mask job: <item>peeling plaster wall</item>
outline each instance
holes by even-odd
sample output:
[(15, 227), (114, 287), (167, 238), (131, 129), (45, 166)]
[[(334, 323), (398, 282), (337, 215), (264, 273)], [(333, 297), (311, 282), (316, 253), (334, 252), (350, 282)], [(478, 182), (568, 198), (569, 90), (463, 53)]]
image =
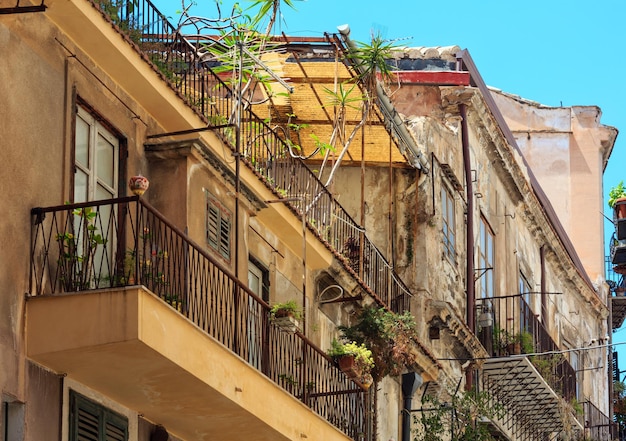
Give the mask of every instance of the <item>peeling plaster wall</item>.
[(601, 285), (604, 280), (604, 222), (602, 214), (609, 211), (603, 201), (603, 167), (617, 135), (617, 129), (600, 124), (601, 110), (594, 106), (580, 106), (552, 108), (502, 93), (491, 93), (515, 137), (525, 158), (556, 211), (576, 250), (591, 280)]

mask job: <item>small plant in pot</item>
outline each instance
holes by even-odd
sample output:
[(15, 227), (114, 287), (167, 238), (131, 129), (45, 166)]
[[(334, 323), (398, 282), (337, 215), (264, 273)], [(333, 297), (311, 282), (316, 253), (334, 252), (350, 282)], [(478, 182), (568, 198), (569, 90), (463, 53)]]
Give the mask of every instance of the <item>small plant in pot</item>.
[(626, 189), (623, 181), (621, 181), (609, 191), (609, 196), (608, 205), (613, 209), (615, 209), (617, 218), (626, 218)]
[(289, 301), (277, 303), (272, 306), (270, 312), (270, 320), (283, 331), (293, 333), (298, 331), (299, 321), (302, 317), (302, 310), (294, 300), (289, 300)]
[(331, 348), (328, 353), (337, 363), (340, 369), (350, 378), (357, 379), (366, 378), (374, 367), (374, 362), (372, 352), (363, 344), (358, 344), (354, 341), (346, 343), (342, 343), (334, 339), (331, 344)]

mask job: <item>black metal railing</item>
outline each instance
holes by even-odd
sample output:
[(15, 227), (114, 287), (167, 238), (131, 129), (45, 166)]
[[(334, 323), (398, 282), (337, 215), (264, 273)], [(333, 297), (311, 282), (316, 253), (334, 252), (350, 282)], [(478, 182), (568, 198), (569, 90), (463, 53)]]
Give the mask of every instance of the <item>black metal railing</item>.
[[(276, 130), (255, 114), (250, 106), (237, 107), (233, 90), (210, 68), (211, 58), (198, 40), (192, 43), (178, 32), (149, 0), (98, 0), (96, 4), (138, 47), (168, 81), (174, 89), (207, 123), (216, 127), (215, 131), (233, 152), (238, 152), (244, 164), (252, 169), (263, 182), (280, 197), (288, 199), (287, 203), (298, 216), (305, 216), (309, 227), (354, 273), (362, 285), (383, 305), (398, 313), (410, 308), (410, 292), (383, 255), (363, 232), (363, 228), (356, 223), (301, 159), (292, 155), (284, 131)], [(240, 120), (238, 134), (234, 121)], [(293, 198), (309, 195), (298, 202)]]
[(477, 299), (478, 309), (478, 325), (480, 326), (481, 313), (488, 314), (491, 318), (492, 324), (481, 329), (477, 333), (483, 345), (492, 356), (503, 357), (527, 353), (530, 354), (552, 352), (554, 354), (538, 355), (531, 355), (529, 359), (551, 388), (568, 401), (576, 396), (576, 372), (566, 358), (559, 353), (559, 348), (550, 335), (544, 324), (520, 294), (486, 299)]
[(368, 394), (344, 375), (329, 357), (300, 333), (285, 333), (270, 320), (269, 306), (239, 281), (213, 256), (191, 241), (145, 202), (136, 197), (32, 209), (33, 227), (31, 245), (31, 296), (138, 285), (143, 285), (206, 332), (352, 438), (364, 440), (362, 432), (370, 415)]
[(619, 293), (623, 295), (626, 291), (626, 281), (623, 274), (615, 272), (611, 257), (609, 256), (605, 256), (605, 265), (606, 279), (611, 289), (615, 293)]
[(615, 438), (611, 435), (615, 432), (612, 420), (590, 401), (585, 401), (583, 405), (584, 426), (587, 430), (589, 439), (596, 441), (610, 441)]

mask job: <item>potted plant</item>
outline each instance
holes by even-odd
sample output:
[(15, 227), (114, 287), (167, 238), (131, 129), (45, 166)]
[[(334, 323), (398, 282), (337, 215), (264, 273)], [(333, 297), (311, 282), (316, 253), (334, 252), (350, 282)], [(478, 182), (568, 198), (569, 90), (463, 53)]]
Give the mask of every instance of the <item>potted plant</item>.
[(359, 313), (351, 326), (341, 326), (342, 337), (347, 341), (353, 341), (364, 345), (371, 350), (374, 363), (374, 367), (371, 372), (374, 380), (378, 381), (388, 375), (398, 375), (415, 363), (414, 349), (417, 338), (417, 328), (412, 315), (408, 312), (399, 314), (376, 307), (365, 307)]
[(626, 189), (623, 181), (621, 181), (610, 190), (608, 204), (611, 208), (615, 210), (616, 217), (619, 219), (626, 218)]
[(331, 348), (328, 353), (337, 363), (340, 369), (350, 378), (357, 379), (368, 375), (374, 366), (374, 362), (371, 351), (363, 344), (358, 344), (354, 341), (346, 343), (341, 343), (334, 339), (331, 344)]
[(289, 301), (277, 303), (273, 305), (270, 311), (270, 318), (272, 322), (282, 330), (286, 332), (293, 333), (298, 331), (299, 321), (302, 317), (302, 311), (294, 299)]

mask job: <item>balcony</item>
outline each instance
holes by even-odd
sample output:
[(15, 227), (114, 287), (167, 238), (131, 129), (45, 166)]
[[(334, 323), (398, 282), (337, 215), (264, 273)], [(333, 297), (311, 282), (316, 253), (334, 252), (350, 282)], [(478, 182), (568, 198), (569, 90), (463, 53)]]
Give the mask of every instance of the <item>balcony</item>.
[[(209, 127), (244, 165), (273, 192), (277, 199), (284, 199), (284, 203), (299, 218), (305, 217), (307, 227), (341, 263), (344, 267), (375, 300), (380, 305), (397, 312), (409, 311), (411, 293), (384, 255), (367, 236), (364, 230), (335, 199), (333, 195), (301, 159), (293, 155), (289, 137), (284, 130), (271, 127), (248, 106), (242, 109), (239, 127), (234, 127), (235, 93), (210, 67), (212, 62), (208, 60), (199, 39), (189, 41), (176, 30), (149, 0), (139, 0), (129, 7), (127, 0), (110, 1), (94, 2), (107, 20), (111, 21), (125, 38), (177, 93), (180, 98), (202, 118)], [(389, 134), (385, 125), (379, 122), (372, 130), (376, 130), (375, 140), (379, 140), (383, 133), (395, 144), (395, 139)], [(268, 216), (269, 210), (261, 210), (259, 217)]]
[(606, 279), (610, 289), (611, 297), (611, 309), (612, 327), (613, 331), (619, 330), (623, 324), (626, 317), (626, 282), (623, 274), (615, 272), (611, 259), (608, 255), (605, 259)]
[(626, 201), (618, 200), (613, 208), (614, 215), (613, 219), (615, 227), (615, 232), (617, 240), (622, 240), (626, 239), (626, 217), (620, 217), (619, 213), (624, 211), (624, 209), (626, 206)]
[[(27, 323), (28, 357), (56, 372), (65, 374), (166, 426), (170, 432), (186, 439), (197, 439), (198, 434), (223, 439), (294, 439), (302, 437), (338, 439), (369, 439), (370, 395), (341, 372), (329, 357), (300, 334), (282, 332), (270, 319), (268, 305), (250, 291), (213, 257), (191, 241), (145, 202), (136, 197), (32, 209), (33, 228), (31, 246), (31, 286), (26, 308)], [(290, 419), (277, 411), (289, 407)]]
[[(523, 355), (528, 354), (558, 351), (558, 347), (543, 324), (520, 294), (486, 299), (478, 299), (478, 322), (484, 326), (478, 333), (480, 340), (492, 357), (484, 361), (482, 368), (482, 385), (496, 401), (504, 406), (507, 415), (498, 422), (508, 433), (523, 434), (523, 439), (543, 439), (553, 433), (563, 431), (567, 421), (577, 430), (582, 430), (582, 426), (564, 403), (569, 403), (576, 395), (576, 372), (566, 359), (560, 354), (539, 355)], [(486, 317), (490, 317), (491, 323), (487, 322)]]

